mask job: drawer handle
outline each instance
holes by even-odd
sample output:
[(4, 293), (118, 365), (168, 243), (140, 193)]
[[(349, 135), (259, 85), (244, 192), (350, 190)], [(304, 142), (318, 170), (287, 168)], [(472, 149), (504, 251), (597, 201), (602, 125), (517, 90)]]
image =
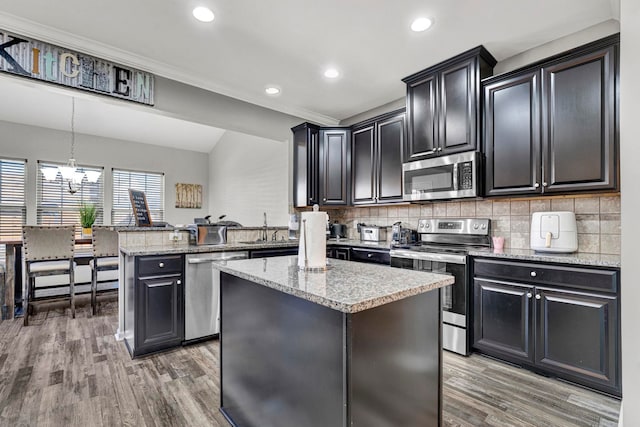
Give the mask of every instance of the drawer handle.
[(530, 274), (531, 277), (536, 277), (537, 275), (538, 274), (534, 271), (531, 271)]
[(369, 258), (371, 258), (373, 255), (374, 254), (368, 253), (367, 256)]
[(540, 294), (536, 294), (536, 297), (534, 297), (538, 300), (542, 299), (541, 298), (541, 295)]
[(529, 299), (532, 298), (532, 293), (530, 292), (526, 294), (528, 295), (527, 296)]
[(162, 262), (159, 263), (159, 268), (163, 268), (164, 267), (164, 263)]
[(181, 280), (177, 280), (176, 283), (177, 285), (181, 285), (182, 284)]

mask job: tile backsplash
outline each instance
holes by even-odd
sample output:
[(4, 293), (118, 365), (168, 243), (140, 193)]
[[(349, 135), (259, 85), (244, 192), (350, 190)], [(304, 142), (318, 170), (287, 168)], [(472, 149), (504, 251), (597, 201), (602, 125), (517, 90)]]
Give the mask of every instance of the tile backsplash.
[(355, 225), (359, 223), (388, 226), (398, 221), (411, 228), (416, 229), (419, 219), (438, 217), (474, 217), (491, 219), (492, 235), (505, 237), (505, 248), (529, 249), (530, 225), (531, 213), (541, 211), (573, 211), (576, 215), (578, 231), (578, 252), (606, 254), (620, 254), (620, 195), (610, 195), (602, 196), (594, 195), (590, 196), (520, 199), (455, 201), (380, 207), (357, 207), (327, 211), (332, 222), (346, 223), (349, 238), (359, 238)]

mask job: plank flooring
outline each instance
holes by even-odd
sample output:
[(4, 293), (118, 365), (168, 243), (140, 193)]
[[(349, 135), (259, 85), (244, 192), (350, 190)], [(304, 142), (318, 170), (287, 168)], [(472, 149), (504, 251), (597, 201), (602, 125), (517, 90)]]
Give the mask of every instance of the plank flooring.
[[(210, 341), (131, 361), (123, 343), (114, 341), (114, 333), (117, 327), (117, 307), (114, 302), (102, 303), (98, 316), (89, 317), (89, 307), (80, 307), (75, 320), (71, 319), (64, 308), (41, 312), (33, 316), (29, 327), (23, 328), (21, 319), (0, 322), (0, 425), (23, 426), (229, 426), (218, 411), (219, 388), (218, 377), (218, 341)], [(445, 352), (443, 371), (444, 387), (444, 426), (616, 426), (619, 413), (619, 401), (595, 393), (475, 355), (467, 358)]]

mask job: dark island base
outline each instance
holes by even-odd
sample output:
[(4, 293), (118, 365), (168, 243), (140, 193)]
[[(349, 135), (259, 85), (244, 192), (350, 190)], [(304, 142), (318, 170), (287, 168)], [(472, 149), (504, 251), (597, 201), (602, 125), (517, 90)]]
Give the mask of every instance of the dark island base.
[(440, 291), (435, 290), (353, 314), (343, 313), (222, 272), (221, 277), (221, 411), (232, 425), (240, 427), (359, 426), (373, 427), (392, 426), (440, 426), (441, 367), (440, 306)]

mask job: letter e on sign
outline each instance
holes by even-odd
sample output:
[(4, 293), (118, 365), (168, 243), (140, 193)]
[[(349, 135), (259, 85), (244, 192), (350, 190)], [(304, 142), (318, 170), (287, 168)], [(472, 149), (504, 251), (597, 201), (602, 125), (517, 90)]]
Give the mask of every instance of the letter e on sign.
[(114, 66), (115, 80), (115, 87), (113, 92), (127, 97), (130, 95), (130, 88), (129, 84), (131, 76), (131, 71), (120, 67)]

